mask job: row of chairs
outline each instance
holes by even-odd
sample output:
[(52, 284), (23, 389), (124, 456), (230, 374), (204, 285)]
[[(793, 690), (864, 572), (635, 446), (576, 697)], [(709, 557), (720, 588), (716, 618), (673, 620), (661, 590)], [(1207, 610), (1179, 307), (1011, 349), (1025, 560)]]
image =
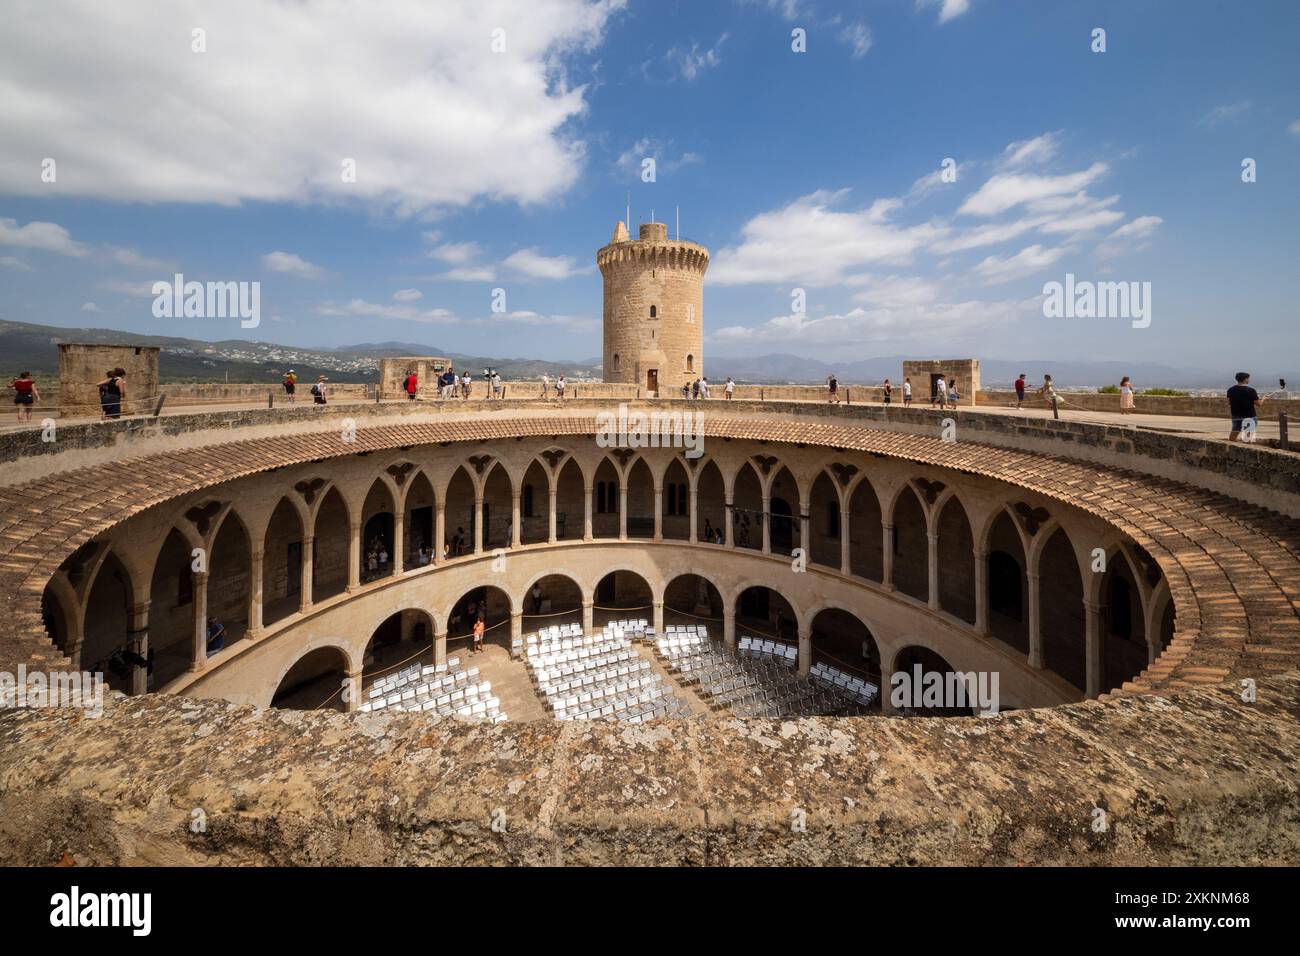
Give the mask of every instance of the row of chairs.
[(823, 684), (837, 689), (864, 705), (870, 705), (879, 694), (879, 687), (858, 676), (851, 674), (829, 665), (819, 662), (810, 668), (810, 678)]
[(501, 710), (499, 698), (493, 694), (491, 682), (481, 679), (478, 667), (460, 670), (458, 659), (452, 658), (444, 665), (419, 667), (406, 669), (380, 679), (371, 689), (367, 700), (359, 705), (360, 712), (387, 712), (398, 711), (421, 712), (437, 716), (489, 721), (494, 724), (505, 722), (509, 717)]
[(511, 657), (516, 660), (526, 655), (526, 647), (531, 644), (546, 643), (581, 637), (583, 633), (582, 625), (575, 623), (559, 625), (550, 625), (542, 628), (525, 638), (512, 638), (511, 645)]
[(632, 647), (622, 627), (611, 626), (593, 635), (556, 634), (532, 635), (523, 642), (525, 662), (543, 703), (557, 719), (588, 719), (611, 718), (637, 723), (689, 711), (689, 704), (673, 695), (662, 679)]
[(764, 659), (772, 659), (784, 661), (797, 666), (797, 646), (793, 644), (754, 637), (745, 636), (739, 638), (737, 646), (737, 653), (742, 656)]
[[(656, 644), (656, 650), (684, 685), (692, 686), (717, 709), (727, 709), (738, 716), (755, 717), (781, 717), (821, 714), (855, 715), (865, 712), (865, 708), (834, 687), (824, 687), (798, 677), (793, 668), (794, 662), (773, 647), (764, 658), (752, 653), (742, 656), (727, 651), (695, 631), (662, 637)], [(746, 650), (754, 651), (752, 639)]]

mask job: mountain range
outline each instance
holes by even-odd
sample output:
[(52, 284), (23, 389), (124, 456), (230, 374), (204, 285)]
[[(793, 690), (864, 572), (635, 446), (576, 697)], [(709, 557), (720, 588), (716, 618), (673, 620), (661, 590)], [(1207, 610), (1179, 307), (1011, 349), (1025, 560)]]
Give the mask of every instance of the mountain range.
[[(160, 377), (167, 383), (206, 382), (275, 382), (292, 366), (303, 381), (325, 373), (334, 382), (373, 382), (381, 358), (412, 355), (441, 355), (479, 375), (487, 367), (496, 369), (506, 380), (563, 374), (571, 380), (600, 380), (602, 369), (599, 357), (571, 362), (472, 355), (451, 352), (426, 344), (387, 341), (332, 348), (312, 348), (242, 340), (206, 341), (177, 337), (148, 335), (97, 328), (69, 328), (0, 320), (0, 350), (6, 374), (27, 370), (44, 377), (58, 377), (58, 343), (109, 343), (160, 347)], [(1218, 370), (1173, 367), (1159, 363), (1022, 358), (1014, 360), (981, 358), (981, 385), (985, 388), (1008, 388), (1021, 371), (1035, 384), (1048, 372), (1060, 388), (1091, 387), (1115, 383), (1128, 374), (1138, 387), (1219, 388), (1231, 383), (1233, 369)], [(898, 383), (904, 359), (920, 356), (881, 356), (834, 364), (786, 353), (751, 356), (722, 356), (710, 353), (707, 366), (716, 382), (729, 376), (742, 383), (822, 383), (832, 371), (842, 383), (877, 384), (887, 377)], [(1254, 381), (1271, 388), (1278, 375), (1254, 369)]]

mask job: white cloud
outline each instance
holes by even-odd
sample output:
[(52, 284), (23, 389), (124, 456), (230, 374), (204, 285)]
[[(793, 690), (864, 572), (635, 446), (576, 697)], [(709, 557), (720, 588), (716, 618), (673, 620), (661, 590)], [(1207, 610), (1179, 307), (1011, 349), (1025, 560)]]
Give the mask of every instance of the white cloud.
[(970, 0), (917, 0), (917, 7), (939, 6), (940, 10), (938, 23), (943, 24), (969, 11)]
[[(1090, 210), (1048, 221), (1039, 228), (1041, 232), (1049, 234), (1073, 234), (1084, 233), (1111, 226), (1123, 219), (1125, 212), (1103, 208), (1094, 208)], [(1119, 199), (1117, 195), (1101, 201), (1098, 206), (1110, 205)]]
[(261, 261), (264, 268), (272, 272), (287, 274), (301, 278), (313, 279), (322, 277), (327, 274), (324, 269), (319, 266), (305, 260), (296, 254), (282, 251), (274, 251), (263, 256)]
[(1300, 119), (1297, 119), (1289, 124), (1287, 128), (1288, 132), (1293, 135), (1300, 135)]
[(1160, 216), (1142, 216), (1135, 219), (1117, 229), (1108, 236), (1109, 239), (1132, 238), (1144, 238), (1150, 236), (1164, 221)]
[(531, 248), (517, 251), (506, 258), (502, 264), (508, 270), (522, 277), (557, 280), (566, 279), (574, 275), (590, 273), (595, 267), (578, 267), (574, 259), (569, 256), (545, 257), (535, 249)]
[(1058, 261), (1070, 249), (1066, 247), (1044, 247), (1039, 244), (1033, 244), (1012, 255), (1003, 257), (989, 256), (972, 269), (972, 275), (988, 284), (1002, 283), (1034, 274)]
[(467, 266), (454, 268), (437, 278), (443, 278), (455, 281), (482, 282), (494, 281), (496, 276), (495, 271), (489, 266)]
[(419, 290), (413, 289), (404, 289), (396, 291), (392, 295), (392, 299), (399, 302), (407, 302), (416, 301), (422, 298), (422, 294)]
[(1020, 173), (997, 174), (990, 178), (974, 193), (965, 200), (957, 212), (975, 215), (993, 215), (1027, 202), (1079, 191), (1107, 173), (1108, 167), (1104, 162), (1096, 162), (1087, 169), (1076, 173), (1054, 176)]
[(667, 173), (674, 172), (683, 166), (701, 161), (697, 153), (686, 151), (673, 156), (673, 140), (666, 141), (647, 137), (639, 140), (621, 154), (616, 161), (616, 167), (625, 174), (640, 176), (644, 159), (652, 157), (655, 161), (656, 176), (659, 172)]
[(1199, 124), (1208, 128), (1212, 128), (1223, 122), (1237, 117), (1249, 110), (1252, 106), (1252, 101), (1247, 100), (1215, 107), (1199, 119)]
[(1013, 142), (1005, 148), (1001, 162), (1003, 168), (1015, 168), (1047, 161), (1055, 155), (1059, 146), (1055, 133), (1049, 132), (1031, 139)]
[(847, 43), (850, 47), (852, 58), (863, 58), (872, 47), (874, 42), (872, 33), (868, 26), (860, 21), (846, 25), (840, 34), (840, 39)]
[[(32, 172), (30, 156), (52, 156), (79, 174), (60, 179), (59, 192), (113, 200), (236, 203), (243, 201), (365, 202), (407, 212), (463, 205), (483, 196), (530, 205), (553, 199), (579, 179), (585, 150), (570, 124), (587, 109), (586, 87), (570, 85), (567, 76), (596, 45), (621, 0), (438, 0), (402, 0), (381, 4), (267, 4), (259, 0), (177, 0), (161, 5), (71, 0), (56, 4), (35, 4), (7, 18), (0, 34), (0, 88), (4, 88), (5, 149), (0, 154), (0, 190), (28, 196), (49, 190)], [(191, 30), (198, 24), (207, 30), (207, 53), (191, 52)], [(488, 41), (497, 26), (506, 29), (507, 52), (494, 54)], [(342, 182), (341, 163), (356, 159), (356, 182)], [(321, 51), (327, 51), (333, 69), (320, 70)]]
[(478, 258), (482, 253), (482, 247), (476, 242), (470, 241), (455, 243), (445, 243), (429, 251), (428, 256), (453, 265), (464, 265)]
[(871, 276), (856, 277), (847, 284), (854, 285), (865, 284), (866, 288), (852, 297), (854, 301), (890, 308), (911, 307), (928, 305), (938, 300), (940, 292), (938, 285), (925, 279), (915, 276), (890, 275), (882, 278)]
[(664, 57), (675, 78), (690, 82), (698, 78), (700, 74), (717, 66), (720, 62), (720, 50), (729, 36), (724, 32), (711, 48), (701, 51), (698, 42), (692, 42), (688, 50), (685, 46), (675, 46), (668, 51)]
[(100, 287), (108, 291), (134, 298), (154, 298), (153, 280), (130, 280), (110, 279), (99, 283)]
[(19, 226), (16, 220), (11, 218), (0, 218), (0, 245), (52, 252), (73, 257), (85, 257), (89, 252), (89, 247), (72, 239), (67, 229), (53, 222), (33, 221), (23, 226)]
[(345, 303), (326, 302), (317, 307), (317, 312), (322, 315), (340, 317), (385, 318), (434, 324), (454, 324), (460, 321), (450, 310), (439, 308), (422, 311), (411, 305), (391, 305), (371, 303), (359, 298), (354, 298)]
[(108, 254), (110, 259), (117, 264), (131, 268), (154, 270), (172, 270), (175, 264), (169, 261), (145, 256), (136, 249), (128, 247), (108, 246)]
[(10, 268), (21, 271), (33, 271), (31, 266), (23, 260), (13, 256), (0, 256), (0, 267)]
[(898, 199), (881, 199), (864, 209), (840, 210), (834, 207), (846, 197), (846, 191), (820, 191), (796, 200), (782, 208), (752, 217), (742, 228), (741, 244), (724, 248), (714, 254), (708, 279), (714, 284), (725, 285), (781, 282), (823, 284), (842, 283), (854, 270), (879, 263), (906, 263), (924, 246), (947, 234), (944, 228), (928, 224), (907, 227), (890, 224), (887, 216), (901, 205)]
[(99, 307), (94, 301), (87, 301), (80, 306), (80, 311), (91, 313), (99, 313), (103, 311)]

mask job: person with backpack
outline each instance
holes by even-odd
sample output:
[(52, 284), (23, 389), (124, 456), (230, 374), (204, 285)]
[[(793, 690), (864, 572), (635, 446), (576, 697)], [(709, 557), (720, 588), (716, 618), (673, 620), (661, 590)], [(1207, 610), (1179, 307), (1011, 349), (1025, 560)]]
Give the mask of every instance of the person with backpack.
[(40, 394), (29, 371), (23, 371), (19, 376), (11, 382), (11, 387), (16, 391), (15, 402), (17, 409), (17, 418), (19, 422), (30, 421), (32, 407), (35, 401), (40, 399)]
[(836, 376), (832, 373), (827, 377), (828, 399), (828, 403), (834, 402), (839, 403), (838, 390), (838, 382)]
[(293, 369), (289, 369), (283, 378), (282, 383), (289, 403), (294, 403), (297, 377)]
[(323, 405), (327, 404), (326, 388), (325, 383), (328, 377), (320, 375), (316, 384), (312, 385), (311, 392), (315, 405)]
[(115, 419), (120, 418), (122, 404), (124, 397), (124, 370), (119, 367), (106, 373), (106, 378), (97, 385), (99, 389), (101, 398), (101, 404), (106, 418)]

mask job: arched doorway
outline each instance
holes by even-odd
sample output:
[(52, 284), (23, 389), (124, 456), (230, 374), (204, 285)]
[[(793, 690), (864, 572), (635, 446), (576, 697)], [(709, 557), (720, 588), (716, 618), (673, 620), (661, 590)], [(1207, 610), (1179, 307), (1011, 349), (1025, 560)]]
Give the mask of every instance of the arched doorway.
[(725, 489), (721, 472), (716, 463), (710, 460), (700, 465), (697, 481), (697, 502), (696, 529), (697, 541), (708, 543), (725, 543)]
[(764, 519), (761, 484), (752, 464), (746, 463), (741, 468), (736, 477), (733, 492), (733, 529), (734, 543), (736, 547), (761, 551), (763, 542), (763, 525)]
[(361, 577), (362, 581), (372, 581), (391, 575), (394, 557), (394, 501), (386, 483), (379, 479), (374, 480), (364, 502), (362, 512), (362, 556)]
[(581, 586), (565, 574), (549, 574), (533, 582), (526, 588), (523, 601), (523, 630), (527, 633), (548, 626), (575, 623), (581, 623), (583, 598)]
[(435, 512), (436, 502), (432, 484), (424, 473), (420, 471), (411, 481), (404, 503), (404, 527), (403, 564), (404, 570), (411, 570), (429, 566), (433, 563), (434, 555)]
[(161, 688), (187, 671), (193, 655), (194, 613), (194, 580), (192, 566), (193, 559), (191, 545), (178, 529), (172, 528), (167, 534), (155, 560), (150, 584), (149, 645), (154, 661), (153, 685)]
[(841, 563), (841, 541), (842, 537), (840, 503), (835, 485), (828, 472), (820, 471), (812, 484), (809, 507), (810, 543), (808, 558), (812, 563), (839, 570)]
[[(955, 694), (958, 672), (939, 654), (925, 647), (910, 644), (895, 655), (894, 669), (882, 692), (889, 695), (894, 711), (904, 716), (972, 716), (975, 712), (975, 706), (955, 706), (958, 700)], [(975, 694), (963, 680), (961, 692), (972, 705)], [(900, 687), (896, 682), (896, 675), (905, 675), (905, 681)], [(978, 693), (978, 686), (972, 690)]]
[(602, 459), (596, 469), (592, 494), (593, 536), (597, 538), (618, 539), (620, 531), (619, 511), (620, 507), (620, 481), (618, 472), (608, 457)]
[(1140, 586), (1123, 551), (1117, 551), (1110, 557), (1101, 585), (1101, 596), (1103, 604), (1102, 627), (1102, 675), (1101, 690), (1105, 692), (1113, 689), (1132, 679), (1148, 666), (1149, 652)]
[(903, 488), (895, 504), (893, 520), (893, 582), (898, 591), (922, 602), (929, 602), (929, 545), (925, 512), (913, 488), (909, 485)]
[(821, 611), (814, 617), (811, 627), (812, 664), (822, 663), (848, 673), (864, 677), (877, 686), (881, 686), (881, 658), (879, 648), (870, 629), (855, 615), (839, 608), (829, 608)]
[(510, 547), (513, 539), (513, 485), (504, 465), (498, 462), (493, 464), (484, 484), (483, 501), (483, 548), (489, 551)]
[(316, 603), (345, 592), (348, 580), (350, 543), (350, 521), (345, 501), (336, 487), (330, 487), (315, 514), (312, 553), (313, 563), (312, 586), (312, 601)]
[(556, 532), (557, 540), (578, 540), (583, 537), (585, 517), (585, 489), (582, 471), (577, 462), (571, 457), (564, 462), (557, 477), (556, 516)]
[(664, 539), (685, 540), (689, 539), (690, 523), (690, 501), (688, 477), (680, 459), (674, 458), (669, 464), (665, 471), (662, 494), (662, 532)]
[(263, 589), (263, 625), (268, 626), (298, 611), (301, 603), (303, 527), (298, 511), (287, 499), (282, 498), (272, 513), (264, 538)]
[(424, 609), (412, 608), (399, 611), (389, 616), (373, 631), (363, 654), (363, 687), (368, 686), (373, 679), (395, 669), (415, 663), (432, 664), (433, 654), (434, 622)]
[(450, 481), (446, 492), (445, 521), (444, 531), (446, 552), (450, 558), (474, 553), (475, 500), (474, 484), (464, 466), (457, 468)]
[(282, 679), (272, 699), (271, 707), (296, 710), (330, 709), (338, 711), (346, 711), (343, 689), (347, 676), (348, 664), (345, 654), (339, 647), (319, 647), (307, 653), (294, 664)]
[(627, 478), (627, 533), (629, 538), (652, 539), (654, 532), (654, 482), (649, 466), (644, 458), (638, 457), (629, 470)]
[(987, 573), (989, 628), (993, 636), (1024, 654), (1028, 654), (1028, 592), (1025, 556), (1020, 536), (1010, 515), (1004, 510), (999, 514), (990, 530)]
[(639, 574), (626, 570), (616, 570), (605, 575), (596, 585), (593, 603), (593, 626), (599, 628), (611, 621), (631, 616), (651, 619), (653, 611), (653, 591), (648, 582)]
[(852, 575), (879, 583), (883, 581), (882, 515), (878, 496), (870, 481), (862, 479), (855, 487), (850, 499), (850, 566)]
[(243, 523), (236, 512), (230, 511), (223, 520), (214, 541), (208, 561), (207, 615), (226, 628), (224, 643), (227, 648), (243, 637), (247, 629), (250, 594), (250, 540)]
[(701, 575), (690, 573), (680, 575), (670, 581), (664, 590), (664, 624), (689, 625), (704, 625), (714, 640), (722, 640), (724, 602), (719, 590), (709, 581)]
[(796, 510), (800, 504), (799, 488), (788, 468), (782, 467), (774, 478), (770, 491), (769, 505), (771, 517), (771, 551), (776, 554), (790, 555), (795, 548), (801, 545), (801, 534)]
[(798, 633), (797, 617), (791, 604), (778, 592), (765, 586), (753, 586), (744, 590), (737, 599), (736, 612), (736, 622), (737, 638), (749, 635), (779, 640), (788, 643), (797, 643)]
[(961, 501), (954, 494), (944, 505), (938, 519), (938, 550), (940, 607), (945, 611), (971, 624), (975, 623), (976, 614), (975, 599), (975, 570), (972, 529)]
[(83, 670), (102, 673), (109, 688), (130, 693), (132, 667), (123, 658), (122, 653), (132, 651), (130, 611), (133, 591), (129, 573), (117, 556), (110, 551), (100, 564), (87, 597), (84, 619), (84, 633), (80, 662)]
[(497, 586), (485, 585), (473, 588), (463, 594), (454, 604), (448, 619), (448, 652), (455, 650), (469, 652), (475, 620), (482, 617), (485, 627), (485, 642), (510, 647), (510, 630), (511, 602), (508, 594)]
[(521, 486), (520, 503), (521, 527), (521, 544), (543, 543), (549, 541), (550, 509), (550, 487), (546, 470), (540, 461), (535, 460), (530, 463), (524, 474)]
[(1086, 627), (1083, 603), (1083, 586), (1076, 554), (1066, 532), (1059, 527), (1050, 537), (1039, 559), (1040, 614), (1044, 661), (1045, 666), (1065, 679), (1081, 691), (1086, 690)]

